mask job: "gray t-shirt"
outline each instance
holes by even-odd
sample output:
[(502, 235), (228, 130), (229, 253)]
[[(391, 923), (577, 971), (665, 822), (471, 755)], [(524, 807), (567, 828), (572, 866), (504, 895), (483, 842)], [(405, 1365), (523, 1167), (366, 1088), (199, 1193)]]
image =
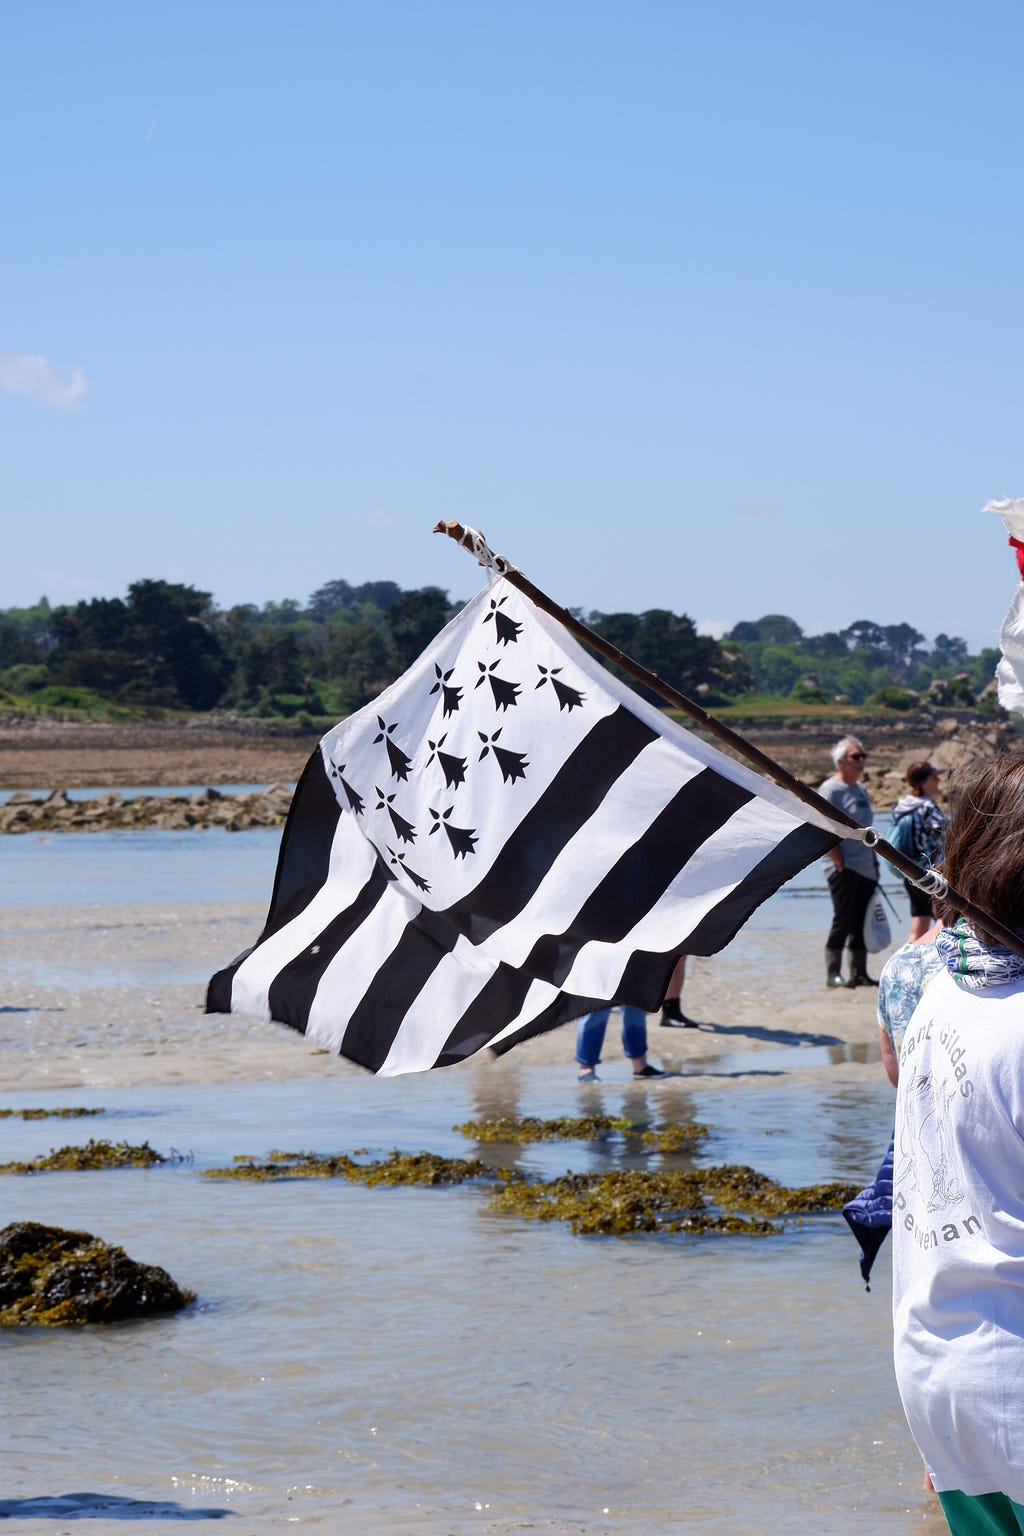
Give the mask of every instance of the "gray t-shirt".
[[(860, 825), (866, 827), (872, 825), (873, 813), (867, 792), (860, 783), (848, 785), (836, 774), (823, 781), (817, 792), (832, 805), (843, 811)], [(874, 854), (865, 844), (855, 839), (845, 839), (838, 845), (844, 860), (844, 868), (873, 880), (878, 878)], [(835, 863), (827, 857), (822, 866), (827, 876), (835, 868)]]

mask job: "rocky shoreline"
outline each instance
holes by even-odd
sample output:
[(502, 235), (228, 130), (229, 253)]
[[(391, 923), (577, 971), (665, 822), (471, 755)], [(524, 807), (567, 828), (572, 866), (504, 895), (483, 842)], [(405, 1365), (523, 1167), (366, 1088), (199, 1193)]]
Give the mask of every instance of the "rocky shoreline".
[[(0, 809), (0, 834), (152, 827), (173, 830), (218, 826), (233, 831), (284, 824), (294, 787), (319, 736), (284, 726), (197, 716), (190, 720), (124, 724), (27, 720), (0, 720), (0, 790), (14, 791)], [(737, 722), (735, 730), (790, 772), (814, 787), (832, 771), (829, 750), (835, 740), (850, 732), (863, 738), (869, 755), (864, 781), (876, 809), (886, 812), (905, 790), (904, 771), (914, 759), (929, 759), (946, 771), (1020, 742), (1012, 721), (974, 714), (922, 712), (893, 719), (837, 719)], [(121, 793), (119, 786), (205, 785), (189, 794)], [(91, 798), (69, 798), (68, 789), (104, 786)], [(240, 784), (268, 786), (230, 793), (219, 786)]]
[(292, 799), (293, 786), (275, 782), (265, 790), (228, 795), (211, 786), (193, 795), (148, 795), (126, 798), (116, 789), (97, 796), (71, 799), (63, 788), (41, 797), (17, 790), (0, 808), (0, 834), (74, 832), (152, 827), (164, 830), (181, 830), (219, 827), (231, 832), (283, 825)]

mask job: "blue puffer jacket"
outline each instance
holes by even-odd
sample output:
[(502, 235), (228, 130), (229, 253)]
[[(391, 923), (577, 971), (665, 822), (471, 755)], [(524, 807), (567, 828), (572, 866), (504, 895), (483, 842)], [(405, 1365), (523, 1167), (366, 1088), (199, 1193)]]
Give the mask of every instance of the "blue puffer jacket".
[(869, 1292), (869, 1279), (873, 1262), (892, 1224), (894, 1137), (873, 1182), (862, 1190), (843, 1207), (843, 1214), (861, 1248), (860, 1271)]

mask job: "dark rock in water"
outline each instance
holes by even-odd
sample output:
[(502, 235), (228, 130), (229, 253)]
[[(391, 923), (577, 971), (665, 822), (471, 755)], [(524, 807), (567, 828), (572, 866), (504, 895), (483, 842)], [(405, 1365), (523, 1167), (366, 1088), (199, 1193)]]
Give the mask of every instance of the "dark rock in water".
[(91, 1234), (21, 1221), (0, 1230), (0, 1326), (62, 1326), (109, 1322), (180, 1310), (195, 1298), (192, 1293), (182, 1290), (162, 1268), (135, 1263), (121, 1248), (111, 1246)]

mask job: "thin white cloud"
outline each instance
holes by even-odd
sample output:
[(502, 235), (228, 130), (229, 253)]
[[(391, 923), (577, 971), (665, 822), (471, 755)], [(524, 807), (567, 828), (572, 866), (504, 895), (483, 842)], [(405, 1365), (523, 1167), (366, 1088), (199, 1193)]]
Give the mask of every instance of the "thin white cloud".
[(72, 406), (84, 396), (89, 386), (82, 369), (75, 369), (69, 382), (62, 381), (44, 356), (28, 354), (0, 353), (0, 390), (27, 395), (45, 406), (61, 408)]

